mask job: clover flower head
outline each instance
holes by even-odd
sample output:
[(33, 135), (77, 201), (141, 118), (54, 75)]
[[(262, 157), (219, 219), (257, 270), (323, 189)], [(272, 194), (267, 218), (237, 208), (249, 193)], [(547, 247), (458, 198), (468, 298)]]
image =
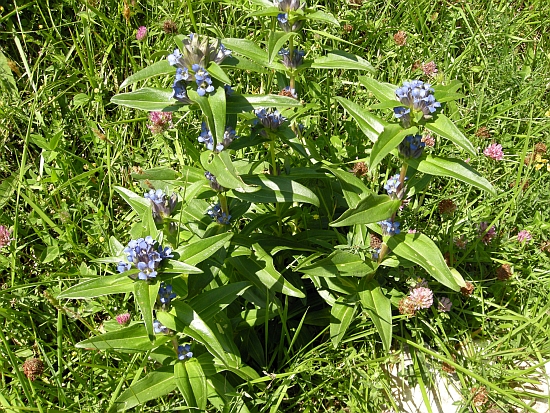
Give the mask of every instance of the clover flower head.
[(517, 241), (520, 243), (524, 243), (530, 241), (532, 238), (532, 236), (530, 232), (526, 230), (521, 230), (517, 235)]
[(495, 226), (491, 226), (491, 227), (488, 231), (489, 225), (486, 221), (480, 223), (479, 228), (479, 235), (483, 235), (482, 242), (487, 245), (488, 244), (492, 241), (492, 239), (496, 237), (496, 231)]
[(448, 312), (451, 310), (452, 304), (451, 300), (447, 297), (442, 297), (438, 299), (438, 310), (441, 312)]
[(287, 68), (291, 69), (295, 69), (303, 63), (303, 59), (305, 55), (304, 51), (297, 49), (294, 50), (291, 57), (290, 51), (287, 49), (281, 49), (278, 53), (283, 58), (283, 63)]
[(399, 188), (400, 186), (400, 175), (398, 174), (393, 175), (395, 176), (390, 177), (384, 186), (384, 188), (392, 199), (402, 199), (402, 198), (404, 194), (404, 188)]
[(119, 325), (124, 325), (128, 324), (131, 318), (131, 317), (130, 313), (126, 312), (127, 313), (120, 314), (116, 316), (116, 320)]
[(172, 120), (172, 113), (170, 112), (153, 111), (148, 113), (149, 123), (147, 127), (153, 134), (157, 134), (161, 133), (166, 130), (173, 127)]
[[(432, 115), (441, 105), (435, 98), (433, 94), (434, 90), (430, 84), (417, 80), (413, 80), (408, 82), (404, 82), (402, 86), (397, 89), (395, 93), (398, 100), (410, 111), (422, 111), (424, 118), (428, 119), (432, 117)], [(408, 113), (398, 108), (394, 108), (394, 114), (399, 118), (404, 116), (403, 121), (406, 121)]]
[(298, 96), (295, 89), (294, 88), (290, 88), (290, 86), (286, 86), (280, 91), (279, 95), (289, 97), (296, 99), (298, 99)]
[(265, 127), (274, 130), (279, 128), (282, 124), (287, 119), (276, 110), (267, 110), (264, 108), (255, 109), (255, 113), (258, 119), (256, 119), (256, 123), (259, 122)]
[(144, 26), (140, 26), (137, 30), (136, 34), (136, 38), (138, 41), (142, 41), (147, 35), (147, 28)]
[(219, 184), (216, 178), (213, 174), (208, 171), (207, 170), (204, 174), (206, 178), (209, 182), (210, 187), (214, 190), (218, 192), (222, 192), (225, 191), (225, 188)]
[(153, 325), (154, 332), (157, 334), (167, 334), (169, 333), (169, 329), (160, 323), (158, 320), (154, 320)]
[(433, 303), (433, 294), (432, 290), (426, 287), (417, 287), (412, 290), (409, 295), (409, 299), (416, 310), (425, 309), (429, 308)]
[(211, 207), (207, 212), (208, 215), (215, 221), (219, 224), (224, 225), (225, 225), (229, 224), (231, 217), (231, 215), (227, 214), (226, 213), (222, 211), (220, 204), (218, 203)]
[(151, 203), (153, 212), (153, 217), (156, 223), (162, 223), (163, 218), (170, 216), (174, 210), (176, 206), (177, 202), (177, 196), (174, 192), (171, 197), (167, 199), (167, 195), (160, 189), (155, 190), (151, 189), (150, 191), (144, 194), (144, 198), (149, 199)]
[(158, 293), (158, 299), (162, 307), (165, 308), (169, 307), (172, 299), (176, 298), (176, 294), (173, 291), (172, 285), (162, 282), (160, 285)]
[(147, 280), (156, 277), (158, 268), (162, 259), (174, 257), (171, 254), (171, 249), (167, 247), (163, 249), (161, 246), (156, 247), (157, 242), (150, 236), (145, 237), (147, 238), (140, 238), (136, 240), (131, 240), (123, 252), (127, 254), (127, 263), (123, 262), (119, 262), (118, 267), (118, 271), (122, 273), (129, 270), (134, 266), (139, 270), (138, 279), (143, 280)]
[(186, 344), (187, 345), (179, 345), (178, 348), (178, 359), (182, 361), (189, 358), (193, 357), (193, 353), (190, 350), (190, 345)]
[(502, 147), (500, 144), (499, 144), (494, 143), (490, 145), (483, 151), (484, 155), (494, 160), (495, 160), (499, 161), (503, 159), (504, 155)]
[(408, 158), (412, 158), (414, 159), (419, 157), (422, 155), (425, 145), (425, 144), (422, 140), (422, 136), (417, 134), (418, 135), (407, 135), (403, 141), (399, 144), (398, 148), (399, 152), (403, 157)]
[(11, 234), (8, 228), (3, 225), (0, 225), (0, 248), (2, 248), (9, 245), (13, 239), (11, 238)]
[(400, 222), (389, 220), (386, 220), (379, 222), (382, 228), (383, 235), (387, 235), (391, 236), (396, 235), (400, 233)]

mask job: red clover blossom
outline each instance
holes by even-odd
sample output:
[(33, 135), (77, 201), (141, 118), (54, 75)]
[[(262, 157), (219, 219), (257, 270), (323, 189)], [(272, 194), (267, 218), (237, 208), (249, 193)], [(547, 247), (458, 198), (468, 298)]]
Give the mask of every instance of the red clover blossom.
[(498, 144), (494, 143), (490, 145), (483, 151), (484, 155), (495, 160), (499, 161), (503, 159), (504, 155), (502, 147), (500, 144)]

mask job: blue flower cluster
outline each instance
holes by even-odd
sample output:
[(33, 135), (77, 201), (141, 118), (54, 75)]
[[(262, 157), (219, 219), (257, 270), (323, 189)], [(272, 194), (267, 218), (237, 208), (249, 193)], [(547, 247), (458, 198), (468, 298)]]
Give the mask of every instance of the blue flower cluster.
[(147, 280), (156, 277), (158, 268), (162, 259), (174, 257), (171, 254), (171, 249), (167, 247), (163, 249), (161, 246), (155, 247), (157, 243), (150, 235), (145, 238), (140, 238), (137, 240), (131, 240), (123, 251), (127, 254), (127, 259), (128, 263), (119, 262), (118, 267), (118, 271), (122, 273), (131, 269), (133, 264), (139, 271), (138, 275), (138, 279), (143, 280)]
[(392, 199), (402, 199), (404, 191), (404, 188), (399, 188), (400, 186), (400, 176), (401, 175), (397, 174), (388, 179), (388, 180), (384, 186), (384, 188)]
[(197, 64), (193, 64), (192, 68), (194, 75), (195, 81), (197, 85), (197, 92), (199, 96), (203, 96), (207, 93), (210, 93), (214, 91), (214, 87), (212, 84), (212, 80), (208, 72), (201, 66)]
[(396, 221), (395, 222), (391, 220), (385, 220), (378, 223), (380, 224), (382, 229), (383, 235), (387, 235), (391, 236), (396, 235), (400, 233), (400, 223)]
[(303, 63), (303, 59), (305, 55), (304, 51), (297, 49), (293, 50), (292, 57), (288, 49), (281, 49), (278, 53), (283, 58), (283, 63), (287, 68), (291, 69), (295, 69)]
[(434, 90), (430, 84), (418, 80), (414, 80), (409, 82), (404, 82), (402, 87), (398, 88), (395, 93), (398, 99), (405, 107), (398, 107), (394, 108), (394, 115), (403, 122), (404, 127), (408, 127), (410, 124), (410, 115), (411, 111), (421, 111), (426, 119), (431, 118), (431, 114), (435, 112), (441, 105), (435, 98), (433, 94)]
[(178, 348), (178, 359), (182, 361), (189, 358), (193, 357), (193, 353), (190, 350), (190, 345), (186, 344), (187, 345), (179, 345)]
[(279, 25), (285, 32), (295, 32), (301, 29), (303, 24), (303, 20), (297, 19), (290, 19), (288, 13), (292, 11), (296, 11), (304, 6), (299, 0), (274, 0), (274, 5), (277, 6), (282, 13), (279, 13), (277, 17)]
[(150, 191), (144, 194), (144, 198), (149, 199), (151, 202), (153, 213), (153, 217), (156, 223), (162, 223), (163, 218), (171, 215), (174, 210), (177, 203), (177, 196), (174, 192), (171, 197), (167, 198), (166, 194), (160, 189), (155, 190), (151, 189)]
[(209, 216), (219, 224), (225, 225), (229, 224), (231, 217), (231, 215), (227, 214), (226, 213), (222, 211), (220, 204), (218, 203), (208, 210), (207, 213)]
[(422, 136), (417, 134), (418, 135), (409, 135), (405, 137), (405, 138), (398, 146), (399, 153), (406, 158), (412, 158), (414, 159), (420, 157), (422, 154), (426, 143), (422, 141)]
[(162, 282), (160, 285), (158, 293), (158, 300), (163, 308), (168, 308), (170, 305), (172, 299), (176, 298), (176, 294), (173, 292), (172, 285)]
[(258, 121), (265, 127), (274, 130), (279, 128), (286, 120), (286, 118), (280, 114), (277, 110), (269, 110), (269, 111), (264, 108), (259, 108), (254, 111), (257, 117), (256, 124)]
[(167, 334), (171, 331), (168, 328), (161, 324), (158, 320), (154, 320), (153, 325), (153, 329), (156, 334)]
[(216, 178), (213, 174), (208, 171), (207, 170), (204, 174), (206, 178), (209, 182), (212, 189), (218, 192), (222, 192), (226, 189), (225, 188), (219, 184)]
[[(199, 143), (204, 143), (208, 150), (214, 150), (214, 141), (213, 136), (210, 130), (205, 122), (202, 122), (201, 129), (201, 133), (198, 138)], [(224, 133), (224, 137), (222, 142), (218, 142), (215, 148), (215, 152), (220, 152), (227, 147), (232, 143), (234, 139), (238, 138), (234, 129), (228, 126)]]

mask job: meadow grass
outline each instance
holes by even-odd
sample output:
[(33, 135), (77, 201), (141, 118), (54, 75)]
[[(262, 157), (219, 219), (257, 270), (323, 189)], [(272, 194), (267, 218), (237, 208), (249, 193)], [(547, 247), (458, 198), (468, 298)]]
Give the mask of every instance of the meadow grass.
[[(403, 227), (416, 229), (434, 239), (451, 266), (456, 267), (474, 287), (472, 294), (449, 293), (440, 285), (431, 285), (436, 296), (448, 295), (454, 305), (448, 314), (430, 310), (414, 317), (396, 316), (391, 353), (384, 353), (369, 315), (361, 311), (336, 349), (332, 346), (326, 321), (330, 314), (320, 297), (305, 304), (289, 297), (277, 319), (239, 332), (237, 343), (248, 363), (261, 374), (262, 387), (245, 384), (236, 386), (251, 412), (381, 411), (397, 407), (389, 371), (406, 350), (412, 352), (413, 368), (402, 372), (407, 384), (428, 388), (436, 371), (451, 375), (461, 384), (462, 400), (455, 411), (528, 411), (529, 391), (520, 389), (533, 381), (529, 374), (549, 359), (550, 269), (548, 154), (542, 152), (535, 158), (535, 144), (550, 144), (550, 5), (542, 1), (401, 1), (337, 0), (312, 4), (335, 14), (341, 26), (307, 25), (302, 45), (311, 59), (334, 47), (362, 56), (376, 68), (375, 79), (396, 84), (415, 77), (437, 84), (459, 79), (464, 97), (447, 105), (447, 113), (479, 151), (469, 162), (498, 189), (494, 196), (450, 179), (436, 177), (422, 194), (415, 197), (404, 216)], [(58, 300), (56, 295), (88, 275), (112, 273), (112, 268), (92, 261), (110, 254), (109, 237), (125, 240), (134, 214), (113, 189), (116, 185), (142, 192), (131, 173), (163, 166), (175, 169), (197, 165), (196, 137), (200, 132), (200, 116), (193, 112), (177, 111), (171, 131), (153, 136), (147, 127), (147, 112), (116, 106), (109, 101), (126, 78), (160, 58), (159, 51), (173, 51), (175, 34), (198, 33), (263, 41), (272, 20), (247, 17), (248, 1), (167, 1), (56, 0), (5, 3), (0, 13), (0, 140), (0, 224), (11, 229), (12, 243), (0, 250), (1, 293), (0, 366), (1, 376), (0, 405), (6, 412), (106, 412), (124, 389), (144, 376), (155, 366), (148, 353), (101, 352), (74, 347), (76, 343), (105, 330), (119, 313), (136, 310), (130, 294), (81, 300)], [(343, 96), (368, 107), (378, 101), (359, 84), (356, 71), (310, 69), (299, 75), (300, 99), (316, 104), (305, 108), (300, 118), (322, 159), (350, 168), (368, 155), (370, 144), (350, 116), (333, 98)], [(235, 91), (250, 93), (278, 92), (274, 75), (237, 71), (232, 73)], [(186, 410), (185, 404), (175, 392), (134, 409), (142, 412)], [(20, 366), (32, 356), (43, 360), (45, 370), (39, 379), (30, 382)], [(434, 151), (464, 159), (469, 157), (449, 142), (436, 139)], [(391, 279), (412, 283), (418, 278), (413, 268), (390, 268)], [(365, 185), (375, 189), (390, 173), (390, 160), (386, 168), (365, 177)], [(481, 153), (493, 141), (502, 145), (505, 159), (496, 162)], [(478, 232), (482, 221), (496, 227), (496, 237), (485, 245)], [(240, 148), (238, 156), (256, 159), (262, 168), (264, 152)], [(438, 209), (443, 200), (452, 200), (457, 210), (443, 216)], [(147, 86), (167, 87), (168, 76), (146, 81)], [(516, 239), (519, 230), (529, 230), (533, 239), (522, 244)], [(477, 405), (475, 387), (486, 389), (487, 400)], [(144, 41), (135, 40), (138, 26), (147, 26), (148, 34)], [(426, 76), (422, 65), (434, 61), (438, 71)], [(169, 19), (175, 24), (175, 33), (166, 33), (162, 25)], [(509, 265), (511, 277), (497, 276), (500, 266)], [(407, 38), (402, 46), (393, 37), (401, 30)], [(326, 212), (307, 211), (330, 220), (328, 205)], [(239, 403), (227, 406), (225, 411), (240, 411)], [(386, 110), (372, 110), (389, 120)], [(462, 249), (456, 243), (457, 238), (466, 241)]]

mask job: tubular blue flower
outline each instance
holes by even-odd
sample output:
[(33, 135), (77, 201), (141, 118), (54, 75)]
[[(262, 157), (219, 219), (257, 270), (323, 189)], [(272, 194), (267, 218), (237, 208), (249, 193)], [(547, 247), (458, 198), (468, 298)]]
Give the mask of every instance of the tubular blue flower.
[(214, 91), (214, 87), (212, 84), (212, 80), (208, 72), (202, 67), (197, 64), (192, 65), (192, 69), (194, 72), (195, 81), (197, 85), (197, 92), (199, 96), (203, 96), (207, 93), (211, 93)]
[(222, 211), (220, 204), (219, 203), (211, 207), (207, 212), (207, 214), (215, 221), (219, 224), (225, 225), (229, 224), (231, 217), (231, 215), (229, 215)]
[(209, 182), (211, 188), (217, 192), (221, 192), (225, 191), (225, 188), (220, 185), (214, 175), (207, 171), (204, 174), (206, 178)]
[[(212, 133), (208, 127), (204, 121), (201, 126), (201, 133), (198, 138), (199, 143), (204, 143), (208, 150), (214, 150), (214, 141)], [(232, 143), (234, 139), (238, 138), (234, 129), (228, 126), (224, 132), (224, 136), (222, 142), (218, 142), (215, 148), (215, 152), (220, 152), (227, 147)]]
[(382, 228), (383, 235), (387, 235), (391, 236), (396, 235), (400, 233), (400, 223), (396, 221), (394, 222), (390, 220), (386, 220), (379, 222)]
[(158, 300), (163, 308), (168, 308), (170, 305), (172, 299), (176, 298), (176, 294), (171, 290), (173, 290), (172, 285), (162, 282), (160, 285), (158, 295)]
[(162, 223), (163, 219), (171, 215), (174, 210), (177, 203), (177, 196), (174, 192), (171, 197), (167, 198), (166, 194), (160, 189), (156, 190), (152, 189), (149, 192), (144, 194), (145, 198), (150, 200), (152, 206), (153, 216), (156, 223)]
[(189, 358), (193, 357), (193, 353), (190, 350), (190, 345), (187, 344), (182, 346), (183, 345), (178, 346), (178, 359), (182, 361)]
[(279, 128), (282, 124), (287, 119), (276, 110), (269, 110), (269, 111), (264, 108), (255, 109), (255, 113), (258, 118), (255, 123), (259, 122), (265, 127), (274, 130)]
[(286, 32), (295, 32), (301, 29), (303, 25), (303, 20), (296, 18), (289, 18), (289, 12), (294, 12), (302, 8), (303, 8), (303, 4), (298, 0), (274, 0), (274, 5), (278, 7), (278, 9), (282, 12), (278, 14), (277, 19), (280, 27)]
[(277, 17), (279, 23), (284, 24), (288, 23), (288, 13), (279, 13)]
[(154, 332), (157, 334), (169, 334), (170, 330), (159, 322), (158, 320), (154, 320), (153, 325)]
[(163, 249), (160, 245), (155, 249), (157, 243), (150, 235), (145, 238), (140, 238), (137, 240), (131, 240), (123, 251), (127, 254), (127, 259), (128, 263), (120, 262), (117, 267), (119, 272), (122, 273), (131, 269), (133, 264), (139, 271), (137, 279), (146, 280), (156, 277), (158, 268), (162, 259), (174, 257), (171, 254), (171, 249), (167, 247)]
[[(397, 174), (389, 178), (387, 182), (384, 186), (384, 188), (392, 199), (402, 199), (404, 194), (404, 188), (399, 188), (400, 184), (400, 176), (401, 175)], [(406, 176), (405, 179), (407, 179)]]
[(422, 141), (422, 135), (409, 135), (399, 144), (398, 148), (399, 152), (403, 157), (408, 158), (412, 158), (414, 159), (420, 157), (422, 154), (426, 143)]
[(295, 69), (303, 63), (303, 59), (305, 55), (304, 51), (297, 49), (294, 50), (291, 58), (289, 49), (281, 49), (278, 53), (283, 58), (283, 63), (287, 68), (291, 69)]
[[(425, 119), (431, 118), (433, 113), (442, 105), (438, 102), (437, 102), (433, 94), (434, 90), (430, 84), (417, 80), (413, 80), (409, 82), (404, 82), (402, 87), (398, 88), (395, 93), (397, 98), (406, 108), (395, 108), (394, 113), (397, 118), (401, 118), (404, 123), (409, 119), (407, 116), (411, 111), (421, 111)], [(409, 112), (405, 111), (408, 107)]]

